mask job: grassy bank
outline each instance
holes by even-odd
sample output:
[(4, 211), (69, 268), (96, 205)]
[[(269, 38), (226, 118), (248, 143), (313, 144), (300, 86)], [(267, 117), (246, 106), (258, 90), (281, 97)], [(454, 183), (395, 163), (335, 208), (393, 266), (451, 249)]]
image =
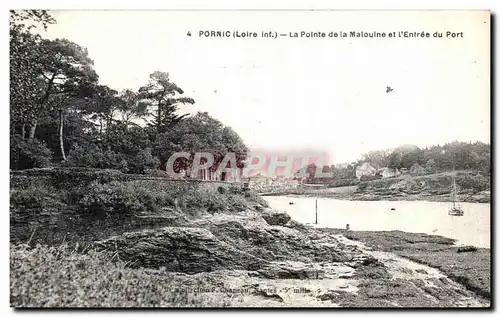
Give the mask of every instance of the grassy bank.
[(108, 252), (98, 252), (91, 250), (85, 253), (78, 252), (66, 246), (53, 247), (39, 246), (34, 248), (24, 245), (11, 245), (10, 268), (10, 298), (11, 306), (31, 308), (42, 307), (196, 307), (208, 306), (223, 307), (229, 305), (229, 299), (211, 296), (211, 294), (182, 292), (188, 282), (193, 289), (206, 287), (208, 283), (199, 277), (188, 277), (163, 270), (129, 269), (124, 261), (116, 261), (116, 254)]
[(11, 175), (10, 205), (11, 243), (23, 243), (57, 245), (62, 243), (85, 244), (124, 232), (148, 228), (177, 225), (184, 223), (189, 219), (220, 212), (235, 212), (245, 210), (256, 205), (266, 205), (265, 201), (252, 191), (246, 191), (238, 184), (232, 184), (168, 181), (161, 179), (147, 179), (110, 170), (80, 169), (43, 169), (18, 172)]

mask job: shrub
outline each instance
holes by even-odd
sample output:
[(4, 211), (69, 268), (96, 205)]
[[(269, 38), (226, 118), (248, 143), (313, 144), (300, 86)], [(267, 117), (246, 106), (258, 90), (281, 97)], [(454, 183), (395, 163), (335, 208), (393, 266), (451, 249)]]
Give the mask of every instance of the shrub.
[(416, 163), (412, 165), (409, 172), (412, 175), (424, 175), (426, 172), (426, 170), (421, 166), (417, 163)]
[(368, 183), (360, 183), (358, 186), (357, 191), (362, 191), (366, 189), (368, 187)]
[(53, 153), (47, 146), (36, 139), (34, 139), (30, 142), (22, 139), (19, 135), (11, 136), (10, 168), (14, 170), (21, 169), (40, 168), (49, 166), (52, 160)]
[(141, 150), (134, 156), (129, 159), (129, 168), (128, 172), (136, 174), (144, 174), (146, 170), (154, 168), (159, 165), (159, 160), (152, 155), (152, 148), (146, 148)]
[(468, 252), (476, 252), (478, 250), (477, 247), (473, 246), (460, 246), (462, 247), (458, 247), (457, 252), (457, 253)]
[(220, 194), (224, 194), (228, 191), (227, 190), (225, 187), (221, 186), (220, 185), (217, 189), (217, 190)]
[(15, 206), (27, 208), (43, 208), (47, 199), (53, 194), (47, 187), (45, 187), (33, 184), (30, 184), (26, 186), (21, 188), (11, 189), (10, 194), (10, 203)]
[(157, 211), (159, 207), (168, 205), (172, 206), (174, 204), (173, 200), (168, 197), (166, 193), (155, 191), (150, 191), (146, 188), (130, 182), (121, 182), (113, 181), (107, 184), (102, 184), (96, 181), (90, 184), (81, 198), (78, 202), (79, 207), (87, 211), (94, 213), (104, 212), (107, 213), (133, 213), (150, 211)]
[(149, 176), (154, 177), (168, 178), (169, 176), (167, 172), (159, 169), (146, 169), (143, 173)]
[(64, 166), (73, 167), (84, 167), (101, 168), (105, 169), (108, 168), (127, 171), (127, 164), (122, 155), (109, 150), (104, 151), (95, 144), (89, 144), (91, 145), (82, 146), (76, 145), (69, 153), (67, 159), (64, 163)]
[(482, 191), (490, 188), (490, 181), (489, 177), (486, 177), (479, 174), (475, 175), (467, 174), (458, 174), (456, 180), (457, 185), (461, 188), (464, 189), (472, 189), (475, 191)]
[(85, 167), (109, 169), (114, 169), (119, 170), (125, 173), (140, 174), (144, 174), (146, 171), (156, 167), (159, 163), (158, 159), (152, 155), (151, 147), (140, 150), (136, 155), (128, 155), (121, 153), (117, 153), (111, 150), (103, 150), (95, 144), (85, 146), (77, 146), (72, 150), (70, 152), (64, 165), (68, 167)]

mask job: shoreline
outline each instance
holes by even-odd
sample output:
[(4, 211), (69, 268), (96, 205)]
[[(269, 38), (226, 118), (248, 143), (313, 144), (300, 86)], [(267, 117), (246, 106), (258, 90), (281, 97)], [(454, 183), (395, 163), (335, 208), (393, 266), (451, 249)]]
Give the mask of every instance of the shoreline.
[[(447, 195), (417, 195), (395, 196), (379, 196), (371, 194), (351, 194), (329, 193), (300, 192), (292, 191), (282, 191), (284, 192), (262, 193), (258, 195), (263, 197), (270, 196), (283, 196), (306, 197), (325, 198), (330, 199), (354, 201), (417, 201), (434, 202), (451, 203), (454, 201)], [(484, 200), (464, 199), (457, 199), (457, 203), (471, 203), (490, 204), (491, 200), (489, 198)]]
[(491, 248), (468, 247), (458, 246), (454, 244), (455, 239), (453, 239), (438, 235), (430, 235), (423, 233), (412, 233), (401, 231), (353, 231), (342, 229), (324, 228), (328, 231), (338, 233), (353, 241), (360, 241), (374, 251), (389, 252), (408, 259), (415, 263), (424, 264), (430, 267), (437, 269), (456, 282), (464, 286), (482, 298), (490, 300), (491, 295), (491, 287), (490, 283), (491, 275)]

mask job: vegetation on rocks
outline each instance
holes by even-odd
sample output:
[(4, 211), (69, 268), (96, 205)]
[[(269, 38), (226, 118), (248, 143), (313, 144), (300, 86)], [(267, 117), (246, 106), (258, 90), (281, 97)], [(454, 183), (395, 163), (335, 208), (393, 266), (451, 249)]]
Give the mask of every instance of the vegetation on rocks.
[[(156, 270), (141, 269), (130, 269), (126, 262), (112, 260), (117, 257), (112, 253), (100, 252), (89, 250), (83, 253), (63, 246), (51, 247), (39, 245), (33, 248), (26, 245), (11, 245), (10, 262), (10, 296), (11, 306), (28, 308), (51, 307), (201, 307), (205, 306), (222, 307), (229, 305), (229, 298), (215, 298), (210, 294), (178, 291), (186, 287), (186, 277), (167, 272), (164, 268)], [(207, 285), (202, 280), (195, 277), (188, 277), (193, 289)]]
[[(267, 205), (265, 201), (254, 193), (244, 190), (239, 184), (216, 184), (193, 182), (175, 182), (143, 177), (134, 177), (115, 171), (59, 169), (27, 170), (11, 174), (11, 242), (25, 242), (31, 238), (32, 243), (47, 243), (55, 245), (65, 242), (72, 243), (85, 241), (90, 242), (133, 229), (151, 228), (185, 222), (187, 218), (222, 212), (235, 212)], [(91, 230), (97, 224), (100, 230)], [(224, 195), (219, 188), (224, 188)]]

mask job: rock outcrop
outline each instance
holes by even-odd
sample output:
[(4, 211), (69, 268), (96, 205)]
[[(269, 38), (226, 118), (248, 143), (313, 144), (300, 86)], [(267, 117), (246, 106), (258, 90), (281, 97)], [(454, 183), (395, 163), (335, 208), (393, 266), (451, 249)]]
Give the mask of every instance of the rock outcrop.
[(264, 261), (243, 251), (236, 249), (231, 245), (216, 238), (210, 231), (201, 228), (179, 227), (167, 227), (158, 229), (127, 233), (95, 243), (98, 248), (111, 251), (116, 250), (120, 259), (130, 263), (130, 267), (164, 268), (169, 271), (183, 272), (188, 273), (208, 272), (219, 269), (232, 269), (253, 270), (259, 268)]
[(359, 262), (364, 259), (360, 250), (352, 246), (347, 246), (337, 240), (332, 235), (318, 231), (315, 236), (293, 228), (267, 224), (257, 212), (243, 216), (237, 215), (221, 214), (195, 220), (184, 227), (168, 227), (125, 233), (96, 243), (98, 248), (112, 252), (133, 267), (163, 268), (169, 271), (189, 273), (209, 272), (222, 269), (256, 271), (265, 278), (322, 278), (326, 275), (331, 275), (328, 270), (318, 267), (318, 263), (328, 263)]
[(270, 225), (277, 225), (282, 226), (289, 222), (291, 218), (287, 213), (279, 211), (271, 210), (267, 210), (262, 213), (262, 216), (266, 222)]

